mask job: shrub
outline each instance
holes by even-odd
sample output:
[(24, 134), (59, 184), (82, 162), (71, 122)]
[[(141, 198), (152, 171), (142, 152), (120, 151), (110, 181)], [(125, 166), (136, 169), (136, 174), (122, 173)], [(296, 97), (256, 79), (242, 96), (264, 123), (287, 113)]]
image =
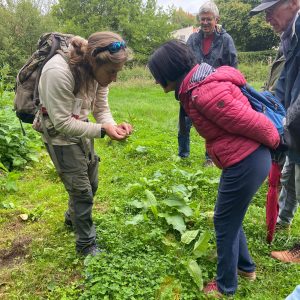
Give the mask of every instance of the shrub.
[(263, 51), (245, 52), (238, 52), (238, 60), (240, 64), (246, 64), (258, 63), (270, 64), (274, 59), (276, 55), (277, 51), (275, 50), (267, 50)]
[(41, 140), (37, 136), (33, 130), (27, 130), (25, 137), (21, 130), (20, 125), (14, 113), (10, 106), (0, 110), (0, 162), (10, 171), (16, 168), (23, 168), (28, 162), (33, 161), (38, 161), (37, 151), (40, 149), (40, 143), (37, 141)]

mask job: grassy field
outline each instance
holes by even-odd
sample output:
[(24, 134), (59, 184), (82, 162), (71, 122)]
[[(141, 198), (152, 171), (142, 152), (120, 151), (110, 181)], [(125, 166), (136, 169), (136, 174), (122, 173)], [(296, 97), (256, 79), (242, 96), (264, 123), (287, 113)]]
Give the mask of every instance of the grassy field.
[[(171, 94), (166, 94), (148, 78), (142, 80), (128, 73), (122, 74), (124, 81), (113, 85), (110, 92), (110, 104), (116, 121), (128, 121), (134, 125), (134, 134), (126, 141), (120, 143), (106, 139), (96, 141), (96, 149), (101, 158), (99, 174), (99, 188), (95, 198), (94, 217), (100, 246), (106, 249), (106, 253), (94, 259), (83, 260), (75, 254), (74, 234), (64, 227), (63, 223), (68, 197), (53, 168), (45, 151), (41, 151), (40, 162), (24, 170), (18, 182), (18, 191), (13, 193), (1, 193), (0, 201), (0, 299), (146, 299), (175, 299), (206, 299), (200, 289), (203, 284), (216, 275), (216, 257), (212, 215), (220, 172), (217, 168), (203, 168), (204, 154), (204, 142), (193, 129), (191, 139), (191, 157), (182, 161), (177, 158), (177, 130), (178, 104)], [(256, 196), (248, 211), (244, 224), (250, 250), (257, 265), (258, 280), (251, 283), (239, 278), (239, 289), (234, 299), (269, 300), (284, 299), (300, 281), (300, 266), (283, 264), (270, 258), (270, 250), (291, 247), (299, 238), (300, 217), (298, 212), (290, 232), (279, 232), (271, 246), (266, 244), (265, 207), (266, 184)], [(198, 236), (188, 242), (181, 237), (182, 225)], [(177, 200), (185, 203), (184, 210), (167, 204), (168, 197), (175, 195)], [(194, 244), (200, 235), (200, 247), (196, 254)], [(27, 221), (20, 219), (22, 214), (29, 216)], [(191, 268), (191, 262), (197, 262), (198, 268)], [(254, 84), (257, 88), (262, 85), (259, 79)], [(133, 78), (129, 83), (127, 76)]]

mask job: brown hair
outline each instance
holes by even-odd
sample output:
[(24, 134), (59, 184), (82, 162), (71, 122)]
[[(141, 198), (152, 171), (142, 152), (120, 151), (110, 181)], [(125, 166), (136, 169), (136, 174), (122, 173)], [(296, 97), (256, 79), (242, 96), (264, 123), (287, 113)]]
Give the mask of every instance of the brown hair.
[(128, 48), (121, 49), (115, 53), (111, 53), (107, 50), (101, 52), (94, 56), (92, 54), (95, 49), (101, 47), (105, 47), (114, 42), (119, 41), (123, 41), (122, 37), (118, 34), (108, 31), (104, 32), (98, 32), (94, 33), (86, 40), (76, 35), (70, 42), (73, 47), (70, 51), (69, 56), (69, 62), (70, 68), (75, 80), (75, 91), (78, 92), (84, 84), (86, 91), (92, 81), (93, 82), (93, 77), (92, 66), (100, 67), (102, 65), (108, 63), (121, 63), (125, 62), (129, 59), (130, 53)]

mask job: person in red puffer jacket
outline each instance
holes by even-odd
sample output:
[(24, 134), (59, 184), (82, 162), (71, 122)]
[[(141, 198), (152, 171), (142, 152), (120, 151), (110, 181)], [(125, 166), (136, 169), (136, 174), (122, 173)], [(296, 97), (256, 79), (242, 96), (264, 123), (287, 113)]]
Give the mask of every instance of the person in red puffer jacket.
[(223, 294), (234, 294), (237, 288), (237, 274), (251, 280), (256, 279), (255, 266), (249, 253), (245, 236), (242, 225), (245, 214), (254, 195), (266, 178), (270, 169), (271, 163), (270, 149), (276, 149), (280, 141), (278, 131), (270, 120), (264, 115), (253, 110), (247, 98), (242, 93), (240, 88), (246, 84), (244, 76), (237, 70), (228, 66), (223, 66), (216, 69), (206, 63), (196, 64), (193, 54), (185, 44), (175, 39), (164, 44), (155, 51), (149, 60), (148, 66), (157, 83), (161, 85), (165, 92), (175, 91), (175, 96), (181, 103), (197, 131), (205, 140), (207, 150), (215, 165), (223, 170), (221, 175), (214, 215), (218, 260), (216, 280), (209, 283), (203, 292), (215, 292)]

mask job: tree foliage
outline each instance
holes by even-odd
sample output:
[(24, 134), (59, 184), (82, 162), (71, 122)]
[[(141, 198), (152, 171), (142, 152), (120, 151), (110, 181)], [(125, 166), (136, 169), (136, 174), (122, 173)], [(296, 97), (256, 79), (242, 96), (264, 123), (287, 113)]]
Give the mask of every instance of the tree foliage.
[[(152, 52), (162, 43), (170, 38), (173, 30), (197, 24), (196, 18), (192, 15), (174, 7), (164, 10), (158, 6), (156, 0), (109, 0), (103, 1), (93, 0), (37, 0), (0, 0), (0, 66), (6, 64), (10, 66), (11, 75), (15, 76), (18, 70), (24, 63), (36, 48), (36, 44), (39, 37), (43, 32), (58, 31), (76, 34), (86, 38), (95, 31), (109, 30), (117, 32), (122, 35), (132, 49), (136, 61), (145, 63)], [(258, 4), (260, 0), (218, 0), (217, 3), (220, 9), (221, 22), (232, 36), (238, 49), (244, 51), (250, 51), (270, 49), (278, 44), (278, 39), (270, 27), (263, 19), (262, 15), (250, 18), (248, 14), (252, 7)]]
[(253, 51), (266, 50), (278, 45), (279, 39), (273, 31), (270, 25), (265, 22), (263, 14), (260, 14), (254, 17), (250, 18), (249, 13), (252, 8), (260, 2), (255, 0), (251, 1), (226, 0), (220, 0), (217, 2), (220, 10), (221, 22), (233, 38), (238, 50), (245, 51)]
[(178, 29), (190, 26), (195, 26), (197, 25), (197, 21), (195, 16), (191, 14), (186, 12), (181, 8), (177, 9), (179, 10), (174, 10), (172, 17), (172, 22), (174, 25), (176, 30), (177, 29)]
[(42, 15), (39, 9), (34, 5), (32, 1), (26, 0), (22, 0), (20, 1), (11, 1), (1, 5), (0, 8), (0, 31), (1, 35), (0, 46), (0, 65), (8, 64), (13, 75), (15, 75), (20, 67), (36, 48), (36, 46), (39, 36), (44, 32), (53, 30), (55, 26), (52, 18), (47, 15)]
[[(145, 1), (139, 0), (109, 0), (105, 1), (93, 0), (61, 0), (53, 9), (53, 14), (59, 21), (61, 31), (73, 33), (86, 37), (96, 31), (109, 30), (117, 32), (122, 35), (129, 45), (134, 51), (136, 59), (140, 61), (146, 61), (149, 54), (160, 44), (170, 38), (170, 33), (174, 28), (170, 21), (171, 12), (164, 12), (161, 8), (157, 8), (156, 0), (149, 0)], [(78, 12), (75, 15), (74, 11)]]

